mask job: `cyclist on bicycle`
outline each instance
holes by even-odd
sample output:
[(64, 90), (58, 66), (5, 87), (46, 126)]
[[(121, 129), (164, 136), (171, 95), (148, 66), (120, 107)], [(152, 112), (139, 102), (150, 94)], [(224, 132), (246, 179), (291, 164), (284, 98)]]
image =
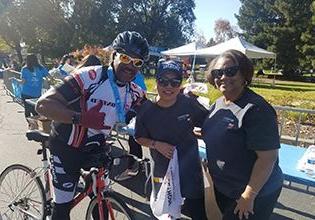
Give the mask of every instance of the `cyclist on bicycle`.
[(79, 175), (80, 168), (89, 166), (88, 163), (92, 161), (90, 156), (101, 154), (101, 146), (105, 146), (105, 141), (114, 125), (118, 129), (125, 124), (126, 112), (138, 105), (144, 96), (144, 92), (135, 84), (132, 81), (144, 62), (148, 57), (148, 44), (146, 39), (136, 32), (125, 31), (117, 35), (112, 44), (114, 50), (112, 56), (112, 62), (109, 67), (97, 66), (88, 67), (80, 69), (74, 74), (65, 78), (62, 84), (51, 89), (39, 99), (36, 106), (36, 110), (42, 115), (53, 120), (52, 130), (50, 136), (52, 175), (55, 198), (55, 203), (52, 220), (65, 220), (70, 219), (70, 208), (75, 192), (76, 185), (79, 179)]

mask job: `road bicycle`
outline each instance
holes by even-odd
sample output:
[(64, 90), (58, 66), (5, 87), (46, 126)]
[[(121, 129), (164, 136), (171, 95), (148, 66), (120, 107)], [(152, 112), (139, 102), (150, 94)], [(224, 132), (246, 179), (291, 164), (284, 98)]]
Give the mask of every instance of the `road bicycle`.
[[(51, 178), (49, 170), (50, 166), (48, 158), (48, 141), (49, 135), (45, 133), (36, 130), (28, 131), (26, 135), (28, 139), (41, 143), (41, 149), (37, 150), (37, 154), (42, 156), (42, 166), (35, 169), (33, 169), (21, 164), (14, 164), (7, 167), (0, 175), (0, 220), (39, 220), (50, 219), (53, 206), (51, 188)], [(89, 196), (92, 198), (88, 206), (85, 218), (87, 220), (92, 220), (99, 216), (99, 220), (122, 220), (126, 219), (130, 220), (134, 219), (133, 214), (130, 209), (117, 193), (112, 190), (109, 175), (114, 165), (118, 165), (121, 159), (128, 157), (132, 157), (140, 164), (145, 164), (149, 161), (146, 159), (139, 159), (131, 155), (126, 154), (116, 157), (114, 157), (107, 153), (106, 158), (99, 166), (93, 167), (88, 171), (82, 171), (81, 174), (85, 186), (77, 189), (78, 191), (72, 202), (72, 208), (79, 204), (85, 197)], [(43, 186), (42, 178), (44, 182)]]

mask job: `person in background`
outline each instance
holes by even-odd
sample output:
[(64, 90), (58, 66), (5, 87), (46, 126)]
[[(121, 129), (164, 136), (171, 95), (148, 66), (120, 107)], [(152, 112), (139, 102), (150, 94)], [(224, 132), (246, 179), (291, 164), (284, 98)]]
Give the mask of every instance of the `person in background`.
[(202, 128), (202, 133), (206, 146), (209, 172), (213, 180), (216, 200), (223, 216), (223, 220), (245, 219), (256, 220), (265, 220), (269, 219), (281, 191), (283, 180), (282, 172), (278, 164), (278, 152), (280, 145), (276, 112), (263, 98), (248, 88), (252, 80), (254, 69), (252, 64), (248, 58), (242, 53), (236, 50), (228, 50), (217, 57), (210, 63), (207, 78), (209, 82), (222, 93), (222, 97), (218, 98), (214, 104), (210, 107), (210, 114), (205, 121)]
[(142, 90), (146, 93), (147, 91), (147, 87), (146, 87), (144, 75), (139, 71), (136, 75), (134, 80), (132, 81), (142, 88)]
[(21, 67), (18, 62), (14, 59), (12, 60), (11, 60), (9, 69), (12, 70), (19, 72), (21, 71)]
[(79, 69), (83, 67), (94, 66), (102, 65), (100, 59), (95, 55), (88, 55), (84, 57), (81, 61), (76, 67), (76, 69)]
[(74, 57), (71, 55), (66, 54), (66, 55), (63, 56), (60, 62), (60, 64), (57, 68), (59, 71), (59, 75), (60, 73), (61, 78), (63, 78), (69, 75), (75, 68), (73, 65), (73, 61)]
[(153, 161), (153, 179), (156, 185), (155, 189), (159, 189), (161, 185), (162, 180), (166, 173), (170, 159), (172, 158), (175, 147), (177, 148), (178, 155), (180, 186), (181, 193), (185, 200), (183, 209), (187, 211), (190, 216), (194, 220), (202, 220), (206, 219), (204, 200), (203, 179), (200, 159), (199, 158), (197, 138), (194, 135), (193, 131), (194, 127), (200, 127), (208, 114), (208, 111), (194, 99), (187, 97), (180, 93), (181, 85), (183, 78), (183, 74), (182, 67), (175, 61), (169, 60), (160, 62), (156, 76), (158, 96), (156, 103), (148, 100), (141, 105), (136, 118), (135, 137), (138, 143), (149, 148)]
[(259, 69), (256, 74), (258, 76), (264, 76), (265, 74), (263, 70), (264, 69)]
[[(36, 110), (42, 115), (53, 120), (52, 128), (50, 136), (51, 170), (53, 178), (54, 201), (55, 203), (53, 210), (52, 220), (69, 220), (71, 207), (80, 175), (80, 168), (90, 169), (90, 167), (100, 165), (95, 163), (103, 158), (108, 148), (106, 141), (109, 136), (112, 129), (118, 129), (125, 126), (126, 122), (126, 113), (137, 106), (144, 97), (143, 91), (135, 84), (132, 81), (137, 73), (143, 65), (149, 54), (149, 47), (146, 39), (136, 32), (125, 31), (117, 35), (112, 44), (114, 50), (112, 56), (112, 61), (109, 67), (101, 66), (92, 66), (76, 70), (76, 73), (65, 78), (63, 82), (57, 86), (52, 88), (39, 99), (36, 106)], [(94, 219), (98, 219), (96, 215)]]
[(32, 99), (37, 98), (41, 96), (44, 77), (48, 77), (49, 76), (48, 71), (45, 67), (40, 64), (35, 54), (30, 54), (26, 56), (26, 65), (22, 68), (21, 73), (21, 77), (20, 79), (14, 78), (10, 78), (11, 80), (15, 80), (19, 82), (20, 83), (22, 88), (21, 92), (22, 100), (24, 105), (25, 111), (25, 118), (29, 117), (32, 115), (37, 115), (37, 111), (36, 113), (34, 106), (26, 102), (26, 99)]

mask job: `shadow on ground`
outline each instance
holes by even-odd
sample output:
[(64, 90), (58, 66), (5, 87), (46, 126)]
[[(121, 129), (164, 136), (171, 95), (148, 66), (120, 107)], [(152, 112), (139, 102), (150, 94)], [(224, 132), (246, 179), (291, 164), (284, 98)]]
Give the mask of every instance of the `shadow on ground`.
[[(279, 202), (277, 203), (275, 208), (281, 209), (287, 211), (289, 211), (302, 216), (308, 219), (315, 219), (315, 215), (305, 212), (301, 211), (303, 210), (298, 210), (284, 205), (281, 203)], [(272, 220), (289, 219), (293, 219), (291, 218), (285, 217), (274, 213), (271, 219)], [(281, 216), (277, 218), (275, 218), (273, 217), (276, 216)]]

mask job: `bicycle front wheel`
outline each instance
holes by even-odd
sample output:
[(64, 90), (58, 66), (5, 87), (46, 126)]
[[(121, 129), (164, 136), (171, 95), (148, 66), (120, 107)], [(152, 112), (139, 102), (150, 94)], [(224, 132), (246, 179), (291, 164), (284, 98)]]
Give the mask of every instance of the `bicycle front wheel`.
[[(129, 208), (123, 200), (119, 198), (119, 197), (116, 193), (112, 192), (105, 192), (104, 195), (103, 203), (104, 215), (104, 220), (134, 220), (133, 214)], [(86, 216), (86, 220), (98, 220), (99, 218), (98, 206), (97, 199), (95, 196), (90, 202), (87, 211)]]
[(1, 173), (0, 178), (0, 219), (16, 220), (20, 220), (31, 219), (41, 220), (45, 218), (45, 196), (44, 189), (39, 177), (34, 177), (33, 172), (30, 168), (19, 164), (15, 164), (8, 167)]

